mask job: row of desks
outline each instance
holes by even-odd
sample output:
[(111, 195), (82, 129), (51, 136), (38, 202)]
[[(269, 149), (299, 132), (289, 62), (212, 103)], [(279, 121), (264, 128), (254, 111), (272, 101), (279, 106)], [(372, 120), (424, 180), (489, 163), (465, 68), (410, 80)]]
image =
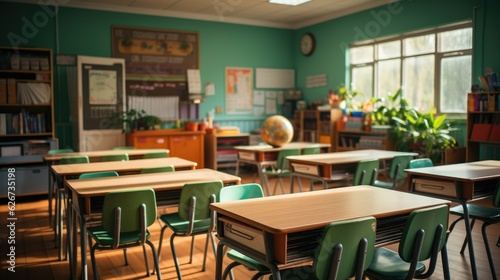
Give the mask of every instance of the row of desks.
[[(216, 279), (220, 279), (222, 264), (222, 247), (228, 246), (256, 258), (276, 272), (281, 266), (294, 263), (296, 257), (303, 258), (311, 257), (288, 251), (289, 246), (295, 245), (288, 243), (290, 234), (300, 237), (303, 232), (309, 233), (325, 226), (328, 222), (370, 215), (375, 216), (381, 224), (404, 223), (406, 216), (415, 209), (442, 204), (450, 205), (450, 200), (457, 200), (464, 205), (467, 201), (490, 194), (494, 190), (483, 186), (482, 182), (499, 179), (500, 175), (500, 161), (485, 161), (460, 165), (408, 170), (412, 181), (412, 190), (425, 196), (375, 188), (366, 186), (310, 192), (270, 197), (258, 200), (218, 203), (211, 206), (218, 214), (218, 235), (220, 239), (216, 268), (217, 272)], [(186, 181), (221, 179), (227, 184), (240, 184), (239, 177), (208, 169), (200, 169), (161, 174), (135, 175), (114, 178), (81, 180), (66, 180), (66, 186), (71, 194), (72, 209), (79, 218), (80, 224), (76, 224), (76, 219), (72, 220), (73, 239), (76, 238), (76, 229), (80, 228), (81, 238), (81, 248), (85, 248), (85, 218), (95, 213), (99, 213), (102, 202), (101, 198), (109, 191), (140, 187), (151, 187), (157, 191), (158, 204), (163, 205), (170, 205), (177, 200), (182, 186)], [(304, 173), (293, 169), (294, 175), (309, 177), (313, 175), (315, 179), (324, 180), (331, 178), (328, 172), (335, 173), (337, 164), (343, 158), (352, 162), (372, 158), (386, 159), (391, 157), (386, 151), (361, 151), (355, 156), (346, 152), (294, 157), (289, 158), (293, 168), (293, 163), (311, 166), (317, 173), (308, 172)], [(224, 230), (226, 224), (239, 226), (243, 229), (260, 232), (259, 245), (245, 245), (242, 241), (228, 235)], [(424, 178), (449, 182), (455, 191), (443, 193), (429, 192), (425, 189), (415, 188), (413, 183)], [(86, 252), (82, 249), (81, 256), (82, 278), (86, 280)], [(397, 241), (387, 239), (377, 234), (378, 245)], [(74, 266), (76, 258), (76, 246), (71, 248), (72, 256), (70, 260)], [(473, 278), (477, 279), (472, 252), (471, 261), (473, 269)], [(280, 278), (275, 272), (275, 280)], [(134, 161), (137, 168), (139, 161)], [(470, 239), (470, 225), (468, 231)], [(53, 169), (56, 174), (58, 169)]]

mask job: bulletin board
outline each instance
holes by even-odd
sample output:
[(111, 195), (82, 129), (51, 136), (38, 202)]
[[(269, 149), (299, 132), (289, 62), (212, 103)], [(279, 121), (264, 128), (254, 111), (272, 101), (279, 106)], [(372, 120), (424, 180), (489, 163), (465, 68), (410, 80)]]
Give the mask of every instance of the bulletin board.
[(194, 32), (130, 27), (112, 26), (112, 51), (113, 57), (125, 58), (126, 64), (126, 71), (127, 77), (140, 76), (145, 76), (160, 77), (164, 79), (175, 78), (185, 78), (187, 69), (199, 69), (199, 34)]
[(227, 67), (225, 75), (226, 81), (225, 85), (226, 99), (226, 114), (253, 114), (253, 68), (245, 68)]

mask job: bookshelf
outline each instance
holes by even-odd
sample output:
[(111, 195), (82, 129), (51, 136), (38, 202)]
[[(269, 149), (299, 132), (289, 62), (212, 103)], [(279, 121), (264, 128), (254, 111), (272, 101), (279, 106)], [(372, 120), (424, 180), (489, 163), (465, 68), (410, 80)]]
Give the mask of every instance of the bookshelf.
[(299, 132), (298, 142), (308, 142), (330, 144), (333, 148), (336, 129), (336, 122), (342, 119), (342, 110), (338, 109), (332, 109), (328, 110), (304, 110), (298, 111), (298, 129), (295, 130)]
[[(15, 195), (30, 195), (47, 193), (48, 187), (48, 168), (43, 161), (43, 155), (51, 149), (57, 149), (58, 145), (54, 130), (53, 85), (53, 79), (52, 50), (36, 48), (18, 48), (0, 47), (0, 180), (6, 183), (10, 171), (15, 170), (16, 182)], [(2, 192), (2, 196), (7, 194), (6, 188)]]
[(8, 141), (35, 140), (54, 138), (53, 95), (52, 50), (48, 49), (16, 48), (18, 49), (0, 47), (0, 142)]
[(299, 142), (311, 142), (315, 143), (319, 141), (318, 133), (318, 129), (319, 111), (315, 110), (301, 110), (298, 112), (299, 118)]
[(338, 130), (335, 136), (334, 151), (336, 152), (353, 150), (364, 149), (390, 150), (394, 150), (394, 141), (390, 137), (390, 133), (388, 132), (380, 131), (380, 132), (360, 130), (357, 131), (353, 130)]
[(217, 170), (218, 168), (231, 167), (236, 166), (237, 152), (234, 148), (236, 146), (244, 146), (249, 145), (250, 141), (250, 135), (245, 133), (229, 135), (205, 134), (205, 167)]
[(466, 159), (468, 162), (480, 160), (480, 147), (484, 144), (494, 145), (500, 147), (500, 91), (495, 91), (493, 92), (486, 92), (468, 93), (467, 98), (468, 109), (467, 110), (467, 138), (466, 148), (467, 152)]

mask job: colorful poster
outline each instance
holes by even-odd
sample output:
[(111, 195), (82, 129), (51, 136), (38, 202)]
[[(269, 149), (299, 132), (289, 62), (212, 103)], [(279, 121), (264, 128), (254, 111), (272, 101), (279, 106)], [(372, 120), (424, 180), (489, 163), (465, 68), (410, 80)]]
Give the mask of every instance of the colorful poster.
[(253, 90), (253, 68), (239, 68), (227, 67), (226, 70), (226, 114), (253, 114), (253, 104), (252, 100)]

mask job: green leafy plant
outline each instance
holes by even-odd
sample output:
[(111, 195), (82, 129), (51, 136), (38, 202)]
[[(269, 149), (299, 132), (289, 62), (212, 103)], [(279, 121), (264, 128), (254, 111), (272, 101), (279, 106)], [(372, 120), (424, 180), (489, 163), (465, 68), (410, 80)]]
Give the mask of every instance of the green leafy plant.
[(421, 112), (410, 106), (409, 102), (403, 97), (401, 88), (393, 94), (387, 95), (387, 101), (380, 99), (373, 99), (375, 103), (384, 103), (373, 109), (371, 115), (373, 124), (388, 125), (392, 127), (393, 138), (397, 149), (401, 151), (419, 152), (420, 157), (428, 157), (435, 163), (440, 163), (443, 151), (447, 148), (454, 148), (457, 144), (456, 139), (450, 135), (450, 132), (459, 130), (453, 126), (453, 123), (447, 119), (447, 114), (436, 115), (435, 107), (428, 112)]
[(128, 131), (138, 129), (138, 124), (139, 120), (145, 116), (146, 112), (143, 110), (137, 111), (139, 110), (131, 109), (131, 110), (120, 112), (119, 111), (116, 115), (117, 121), (121, 122), (124, 126), (123, 125), (122, 133), (124, 133)]

